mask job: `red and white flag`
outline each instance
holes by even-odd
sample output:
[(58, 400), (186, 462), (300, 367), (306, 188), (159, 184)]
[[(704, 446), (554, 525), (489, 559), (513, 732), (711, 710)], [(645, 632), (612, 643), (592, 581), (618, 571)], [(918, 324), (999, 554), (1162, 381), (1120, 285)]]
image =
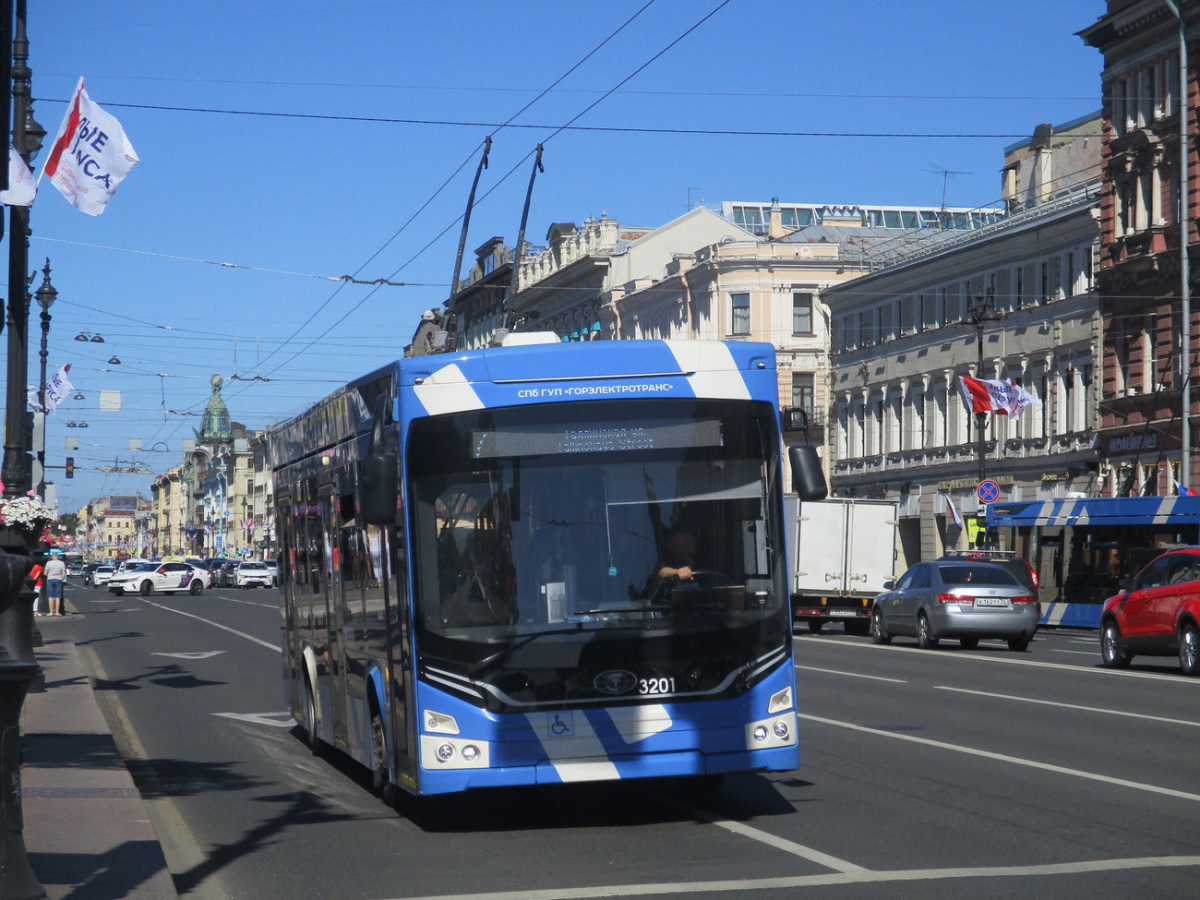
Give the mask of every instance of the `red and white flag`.
[(90, 101), (81, 78), (42, 172), (74, 207), (90, 215), (100, 215), (119, 184), (139, 160), (118, 120)]
[(33, 202), (36, 192), (36, 184), (33, 175), (23, 159), (10, 143), (8, 162), (8, 189), (0, 192), (0, 202), (10, 206), (30, 206)]
[(960, 388), (965, 404), (972, 413), (1005, 413), (1011, 419), (1019, 418), (1024, 409), (1031, 405), (1041, 407), (1041, 401), (1011, 381), (1005, 381), (997, 379), (979, 379), (965, 375), (960, 375)]

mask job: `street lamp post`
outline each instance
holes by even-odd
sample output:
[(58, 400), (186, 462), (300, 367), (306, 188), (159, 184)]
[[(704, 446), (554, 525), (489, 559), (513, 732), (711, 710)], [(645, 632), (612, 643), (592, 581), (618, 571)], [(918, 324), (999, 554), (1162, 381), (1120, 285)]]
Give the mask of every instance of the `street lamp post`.
[[(14, 900), (33, 900), (47, 896), (32, 870), (24, 842), (21, 791), (21, 710), (28, 692), (40, 678), (41, 671), (33, 652), (33, 594), (25, 583), (37, 537), (26, 529), (0, 528), (0, 861), (0, 896)], [(0, 466), (4, 500), (12, 501), (29, 491), (31, 467), (25, 432), (28, 370), (29, 282), (28, 273), (29, 208), (15, 205), (9, 208), (9, 251), (7, 325), (7, 379), (3, 460)], [(26, 24), (27, 0), (0, 5), (6, 19), (0, 33), (12, 35), (11, 45), (4, 41), (3, 53), (7, 59), (11, 49), (12, 147), (28, 166), (40, 148), (45, 131), (33, 118)]]
[[(29, 207), (9, 206), (8, 338), (7, 349), (8, 355), (4, 454), (0, 477), (4, 483), (4, 495), (10, 498), (24, 495), (30, 486), (30, 463), (25, 438), (25, 411), (27, 404), (24, 394), (28, 373), (28, 319), (30, 299), (26, 272), (28, 263)], [(12, 98), (13, 106), (12, 145), (28, 166), (36, 156), (46, 132), (32, 117), (31, 72), (28, 66), (28, 41), (26, 35), (26, 0), (15, 0), (16, 20), (13, 33)]]
[[(1000, 318), (995, 309), (994, 300), (994, 287), (989, 287), (985, 295), (976, 295), (970, 300), (969, 320), (976, 330), (977, 336), (977, 378), (984, 379), (984, 333), (986, 325), (998, 322)], [(975, 413), (976, 424), (976, 446), (978, 469), (978, 478), (981, 483), (986, 477), (986, 453), (985, 434), (986, 412)]]
[(46, 414), (46, 396), (48, 345), (48, 336), (51, 322), (50, 309), (57, 297), (57, 291), (52, 285), (50, 279), (50, 265), (48, 257), (43, 272), (44, 276), (42, 285), (38, 289), (35, 296), (42, 310), (41, 317), (40, 371), (38, 394), (39, 406), (43, 424), (39, 445), (36, 449), (39, 466), (39, 480), (36, 491), (38, 496), (45, 500), (46, 487), (45, 480), (46, 454), (45, 454), (47, 421)]

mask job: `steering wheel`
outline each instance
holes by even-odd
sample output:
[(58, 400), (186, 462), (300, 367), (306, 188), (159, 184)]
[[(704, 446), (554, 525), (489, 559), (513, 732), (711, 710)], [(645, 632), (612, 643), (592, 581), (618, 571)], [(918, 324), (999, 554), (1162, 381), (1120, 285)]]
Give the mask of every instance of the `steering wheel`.
[(692, 578), (687, 581), (676, 577), (673, 581), (669, 581), (669, 590), (685, 590), (729, 586), (733, 584), (733, 580), (726, 574), (718, 570), (711, 570), (693, 569)]

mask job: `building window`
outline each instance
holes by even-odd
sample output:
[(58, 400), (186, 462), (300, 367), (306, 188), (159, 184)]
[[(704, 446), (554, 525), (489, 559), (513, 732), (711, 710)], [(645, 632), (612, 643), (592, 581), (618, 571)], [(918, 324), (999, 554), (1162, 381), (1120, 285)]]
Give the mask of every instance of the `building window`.
[(900, 302), (900, 316), (901, 318), (899, 332), (902, 335), (912, 334), (918, 330), (915, 317), (914, 306), (914, 299), (911, 295), (902, 298)]
[(893, 331), (893, 303), (886, 303), (879, 307), (877, 312), (878, 320), (878, 333), (880, 342), (884, 342), (889, 340), (894, 336)]
[(732, 293), (731, 298), (732, 321), (731, 334), (738, 335), (750, 335), (750, 293)]
[(792, 372), (792, 396), (791, 405), (795, 408), (803, 409), (812, 417), (814, 408), (815, 392), (815, 385), (814, 374), (810, 372)]
[(1141, 468), (1142, 482), (1141, 495), (1147, 497), (1158, 496), (1158, 464), (1143, 464)]
[(1094, 392), (1092, 388), (1094, 369), (1093, 364), (1089, 363), (1082, 366), (1080, 372), (1080, 383), (1083, 394), (1083, 418), (1082, 427), (1086, 430), (1092, 429), (1096, 426), (1095, 417)]
[(804, 335), (813, 334), (813, 294), (809, 292), (794, 292), (792, 296), (793, 328), (793, 334)]
[(870, 312), (861, 312), (858, 314), (859, 320), (859, 334), (858, 347), (871, 347), (874, 343), (874, 325)]

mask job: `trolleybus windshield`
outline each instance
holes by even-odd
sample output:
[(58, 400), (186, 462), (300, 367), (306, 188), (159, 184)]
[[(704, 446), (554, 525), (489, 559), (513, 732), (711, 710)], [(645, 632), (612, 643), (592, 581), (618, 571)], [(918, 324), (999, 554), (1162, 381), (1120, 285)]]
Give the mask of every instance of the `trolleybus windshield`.
[[(743, 691), (781, 657), (791, 637), (786, 588), (776, 555), (782, 547), (779, 510), (769, 501), (778, 472), (778, 434), (771, 405), (708, 400), (659, 400), (647, 405), (596, 402), (493, 409), (418, 420), (409, 435), (407, 460), (419, 657), (422, 665), (441, 674), (439, 682), (492, 709), (507, 709), (661, 695), (679, 698), (726, 696)], [(692, 549), (689, 579), (663, 578), (660, 566), (671, 563), (672, 536), (683, 533)]]

